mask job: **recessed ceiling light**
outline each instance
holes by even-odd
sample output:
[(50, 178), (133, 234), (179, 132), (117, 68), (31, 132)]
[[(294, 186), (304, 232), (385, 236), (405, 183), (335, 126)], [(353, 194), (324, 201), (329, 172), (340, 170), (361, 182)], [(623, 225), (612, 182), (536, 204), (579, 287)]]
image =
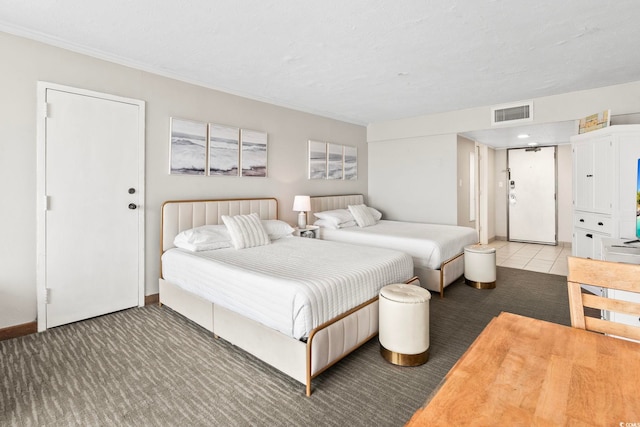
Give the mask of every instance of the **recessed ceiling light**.
[(517, 137), (517, 138), (521, 139), (525, 139), (530, 137), (529, 136), (528, 134), (519, 134)]
[(536, 142), (531, 142), (526, 145), (530, 146), (536, 146), (539, 144)]

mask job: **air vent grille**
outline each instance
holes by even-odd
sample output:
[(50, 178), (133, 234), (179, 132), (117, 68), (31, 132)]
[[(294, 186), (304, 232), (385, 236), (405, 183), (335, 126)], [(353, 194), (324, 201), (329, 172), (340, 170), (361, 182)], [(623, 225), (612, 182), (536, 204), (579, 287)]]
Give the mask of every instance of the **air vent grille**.
[(531, 121), (533, 118), (533, 102), (528, 103), (505, 105), (492, 108), (492, 125), (497, 125), (507, 123), (511, 123), (525, 121)]

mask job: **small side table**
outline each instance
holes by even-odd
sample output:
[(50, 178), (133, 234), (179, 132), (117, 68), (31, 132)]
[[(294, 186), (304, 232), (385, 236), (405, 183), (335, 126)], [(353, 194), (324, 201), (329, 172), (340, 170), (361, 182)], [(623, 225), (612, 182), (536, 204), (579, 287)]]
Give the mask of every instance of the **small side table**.
[(319, 226), (309, 225), (304, 228), (301, 228), (295, 227), (294, 235), (299, 237), (314, 238), (319, 238)]

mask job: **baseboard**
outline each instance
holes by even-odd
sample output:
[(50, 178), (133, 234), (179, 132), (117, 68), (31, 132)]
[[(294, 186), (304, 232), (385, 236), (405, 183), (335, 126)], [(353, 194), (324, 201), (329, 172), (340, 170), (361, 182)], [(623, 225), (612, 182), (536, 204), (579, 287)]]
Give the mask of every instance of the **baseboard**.
[(159, 293), (155, 294), (145, 296), (145, 306), (159, 303)]
[[(38, 332), (37, 331), (37, 321), (27, 323), (0, 329), (0, 341), (23, 336)], [(159, 294), (153, 294), (145, 296), (145, 305), (157, 304), (159, 301)]]
[(37, 321), (27, 323), (0, 329), (0, 341), (23, 336), (38, 332), (37, 331)]

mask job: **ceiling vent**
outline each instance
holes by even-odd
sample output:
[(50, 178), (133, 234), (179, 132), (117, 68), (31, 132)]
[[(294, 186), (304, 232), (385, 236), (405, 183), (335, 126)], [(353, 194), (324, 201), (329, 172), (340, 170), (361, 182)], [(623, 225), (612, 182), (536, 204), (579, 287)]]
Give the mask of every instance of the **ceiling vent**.
[(491, 122), (492, 126), (504, 124), (510, 124), (522, 122), (528, 122), (533, 120), (533, 101), (520, 103), (496, 106), (491, 109)]

